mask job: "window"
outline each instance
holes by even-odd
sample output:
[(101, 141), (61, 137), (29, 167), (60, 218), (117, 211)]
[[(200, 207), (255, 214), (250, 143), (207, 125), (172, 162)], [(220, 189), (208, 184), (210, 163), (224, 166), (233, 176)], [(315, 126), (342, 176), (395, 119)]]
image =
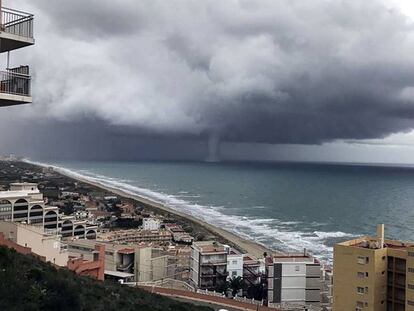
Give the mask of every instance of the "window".
[(365, 278), (365, 273), (363, 272), (357, 272), (357, 277), (360, 278)]
[(237, 275), (237, 271), (232, 271), (232, 277), (236, 277)]
[(412, 290), (414, 290), (414, 285), (412, 284), (408, 284), (408, 288)]
[(413, 273), (414, 273), (414, 268), (410, 268), (409, 266), (408, 271), (408, 272)]
[(300, 271), (300, 266), (295, 266), (295, 271)]
[(414, 252), (412, 251), (408, 251), (408, 256), (410, 257), (414, 257)]
[(407, 304), (411, 306), (414, 306), (414, 301), (408, 300), (407, 299)]
[(357, 287), (357, 293), (360, 294), (364, 294), (365, 292), (363, 287)]
[(233, 260), (232, 263), (234, 265), (238, 264), (237, 263), (237, 260)]
[(358, 256), (357, 262), (359, 263), (357, 264), (365, 264), (369, 263), (369, 257)]
[(367, 277), (369, 276), (368, 272), (365, 272), (365, 277), (369, 278)]
[(365, 293), (368, 293), (368, 287), (365, 287)]

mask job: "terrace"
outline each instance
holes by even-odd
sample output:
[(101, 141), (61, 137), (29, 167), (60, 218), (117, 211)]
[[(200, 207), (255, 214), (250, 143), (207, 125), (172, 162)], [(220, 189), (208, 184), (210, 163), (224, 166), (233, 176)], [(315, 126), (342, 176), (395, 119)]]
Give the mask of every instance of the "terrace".
[[(1, 7), (0, 22), (0, 53), (8, 52), (34, 44), (33, 31), (33, 22), (34, 18), (32, 14), (19, 11), (7, 8)], [(8, 106), (31, 103), (32, 102), (31, 91), (31, 79), (28, 66), (22, 66), (10, 69), (8, 64), (5, 71), (0, 71), (0, 106)], [(9, 65), (9, 53), (7, 56), (7, 62)]]
[(32, 45), (34, 44), (33, 31), (33, 25), (34, 17), (32, 14), (3, 7), (1, 8), (0, 39), (0, 53), (6, 52), (17, 49)]

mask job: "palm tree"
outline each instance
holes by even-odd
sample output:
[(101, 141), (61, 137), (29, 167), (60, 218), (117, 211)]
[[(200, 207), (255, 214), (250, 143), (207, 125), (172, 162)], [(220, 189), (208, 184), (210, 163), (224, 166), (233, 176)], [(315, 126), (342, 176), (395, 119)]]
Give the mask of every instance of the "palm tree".
[(244, 288), (244, 283), (243, 279), (239, 276), (235, 277), (233, 277), (229, 282), (229, 286), (232, 290), (232, 295), (235, 296), (236, 296), (239, 291)]

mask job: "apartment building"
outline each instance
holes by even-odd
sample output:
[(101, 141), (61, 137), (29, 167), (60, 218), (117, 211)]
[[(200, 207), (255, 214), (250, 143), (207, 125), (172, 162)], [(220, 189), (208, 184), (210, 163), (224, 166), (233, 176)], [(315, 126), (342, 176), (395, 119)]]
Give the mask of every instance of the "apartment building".
[(46, 207), (43, 199), (43, 195), (38, 191), (37, 184), (31, 183), (12, 183), (10, 186), (10, 191), (0, 191), (0, 220), (7, 220), (17, 222), (24, 222), (29, 224), (41, 226), (50, 231), (58, 229), (58, 207)]
[(227, 252), (227, 267), (226, 267), (228, 274), (228, 279), (231, 279), (237, 277), (243, 277), (243, 254), (234, 249), (233, 249), (226, 245), (224, 245), (225, 248)]
[(145, 230), (159, 230), (161, 225), (161, 220), (156, 218), (150, 217), (148, 218), (143, 218), (142, 221), (142, 229)]
[(33, 45), (34, 44), (33, 29), (33, 24), (34, 18), (32, 14), (3, 7), (1, 0), (0, 1), (1, 12), (0, 17), (0, 53), (7, 53), (7, 68), (0, 72), (0, 107), (7, 106), (32, 103), (31, 90), (31, 78), (29, 72), (29, 66), (10, 67), (10, 52), (22, 48)]
[(164, 250), (152, 247), (146, 244), (139, 245), (133, 244), (127, 244), (123, 245), (110, 243), (105, 243), (84, 239), (82, 240), (76, 240), (68, 241), (68, 249), (70, 257), (77, 257), (81, 256), (86, 259), (93, 260), (93, 255), (97, 245), (101, 245), (105, 246), (105, 274), (114, 276), (122, 273), (139, 282), (151, 282), (167, 278), (174, 278), (176, 273), (177, 261), (175, 257), (170, 255)]
[(19, 222), (41, 227), (49, 234), (62, 234), (63, 237), (71, 237), (95, 239), (98, 227), (94, 224), (90, 224), (87, 220), (78, 220), (73, 216), (60, 216), (58, 207), (46, 205), (42, 193), (39, 191), (36, 183), (11, 183), (9, 191), (0, 191), (0, 220), (5, 220), (13, 222)]
[(98, 226), (94, 224), (90, 223), (88, 219), (79, 219), (74, 216), (59, 216), (59, 224), (60, 232), (63, 238), (69, 238), (74, 237), (84, 239), (84, 238), (93, 240), (96, 239), (97, 235)]
[(261, 280), (260, 261), (256, 259), (249, 255), (244, 255), (243, 258), (243, 276), (242, 276), (245, 281), (246, 284), (250, 286), (251, 285), (256, 285), (260, 284)]
[(380, 311), (391, 310), (395, 311), (404, 310), (414, 310), (414, 244), (393, 240), (384, 240), (384, 225), (377, 225), (377, 235), (373, 237), (366, 236), (337, 244), (334, 248), (333, 310), (338, 311), (353, 310)]
[(202, 241), (198, 242), (194, 242), (191, 247), (192, 251), (190, 261), (190, 283), (199, 288), (213, 290), (225, 283), (228, 275), (227, 268), (227, 255), (228, 251), (225, 246), (217, 242), (209, 241)]
[(320, 301), (321, 305), (321, 310), (324, 311), (328, 311), (332, 310), (333, 302), (333, 270), (331, 266), (325, 265), (324, 265), (321, 270), (321, 292), (320, 290), (321, 297)]
[(320, 302), (320, 273), (321, 265), (319, 261), (310, 255), (305, 250), (303, 254), (296, 254), (276, 255), (272, 257), (267, 257), (266, 262), (267, 290), (268, 302), (271, 304), (279, 304), (286, 303), (307, 305)]
[(127, 230), (122, 230), (110, 231), (99, 234), (97, 238), (98, 240), (106, 242), (121, 243), (129, 243), (150, 242), (154, 242), (163, 243), (172, 241), (172, 235), (169, 231), (161, 229), (162, 230), (150, 230), (132, 229)]
[(0, 221), (0, 233), (2, 233), (5, 239), (25, 248), (30, 248), (32, 252), (42, 257), (47, 261), (62, 267), (67, 265), (68, 259), (67, 245), (61, 242), (60, 236), (53, 233), (47, 233), (40, 227), (22, 223), (6, 221)]

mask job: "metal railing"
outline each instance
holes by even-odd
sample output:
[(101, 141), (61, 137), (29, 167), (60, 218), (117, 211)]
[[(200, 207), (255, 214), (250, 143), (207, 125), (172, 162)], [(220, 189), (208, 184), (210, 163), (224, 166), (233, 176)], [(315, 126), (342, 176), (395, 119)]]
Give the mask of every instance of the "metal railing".
[(12, 71), (17, 69), (11, 69), (6, 71), (0, 71), (0, 93), (5, 93), (9, 94), (27, 96), (31, 96), (31, 78), (28, 74)]
[(31, 38), (33, 38), (33, 22), (34, 18), (33, 14), (27, 13), (21, 11), (15, 10), (9, 8), (1, 7), (1, 31), (3, 31), (15, 35)]

